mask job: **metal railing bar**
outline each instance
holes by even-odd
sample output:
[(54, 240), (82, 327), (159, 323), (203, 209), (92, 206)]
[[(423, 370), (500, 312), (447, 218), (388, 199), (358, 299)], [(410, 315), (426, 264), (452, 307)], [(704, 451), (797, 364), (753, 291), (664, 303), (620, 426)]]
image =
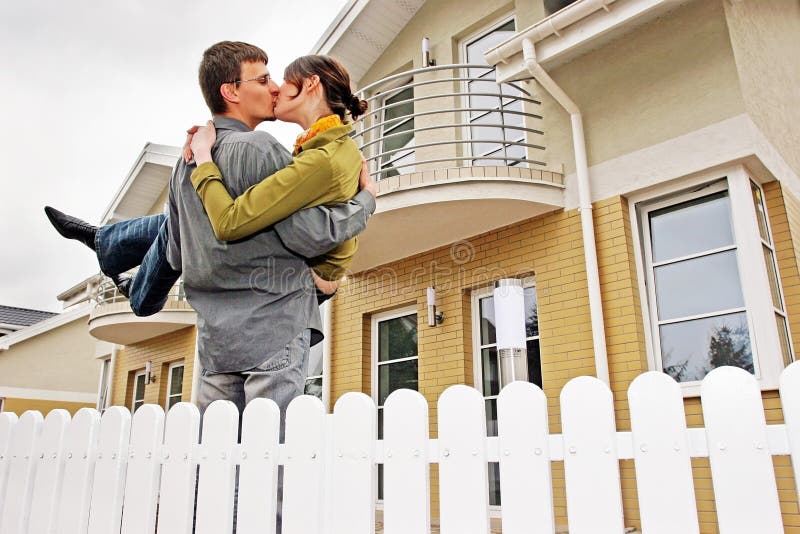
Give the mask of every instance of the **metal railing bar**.
[(456, 97), (463, 97), (482, 96), (496, 98), (502, 102), (502, 98), (507, 98), (513, 101), (521, 101), (537, 105), (541, 105), (540, 101), (523, 97), (509, 95), (505, 95), (501, 93), (475, 92), (456, 92), (452, 93), (445, 93), (416, 97), (400, 101), (369, 111), (374, 114), (405, 105), (409, 103), (443, 98)]
[(490, 156), (484, 157), (479, 157), (471, 156), (469, 157), (455, 157), (416, 161), (407, 164), (403, 164), (395, 166), (391, 169), (381, 169), (370, 173), (371, 176), (387, 173), (394, 169), (427, 164), (454, 161), (468, 161), (481, 160), (504, 161), (513, 161), (519, 163), (528, 163), (541, 166), (545, 166), (546, 164), (540, 161), (523, 158), (503, 157), (499, 156), (495, 157)]
[(380, 122), (362, 130), (360, 132), (354, 133), (353, 138), (359, 137), (363, 137), (366, 132), (369, 132), (381, 127), (387, 123), (396, 121), (399, 119), (409, 117), (420, 117), (448, 113), (475, 112), (497, 112), (502, 114), (517, 115), (537, 119), (543, 119), (541, 115), (530, 113), (524, 111), (502, 110), (491, 108), (448, 108), (446, 109), (417, 113), (410, 115), (399, 116), (388, 121)]
[(460, 123), (452, 123), (448, 124), (417, 128), (400, 132), (387, 134), (382, 136), (378, 139), (362, 144), (360, 147), (361, 151), (370, 146), (390, 138), (397, 137), (411, 133), (436, 130), (441, 129), (469, 127), (471, 126), (492, 127), (523, 131), (539, 135), (543, 135), (544, 131), (524, 127), (493, 123), (470, 124)]
[(444, 70), (463, 69), (467, 68), (482, 69), (489, 71), (495, 68), (487, 65), (463, 64), (449, 64), (447, 65), (425, 67), (402, 72), (382, 79), (372, 83), (358, 90), (357, 94), (365, 94), (376, 87), (391, 81), (415, 75), (420, 73)]
[[(459, 144), (491, 143), (506, 146), (520, 146), (540, 150), (545, 150), (544, 146), (505, 140), (476, 140), (470, 139), (468, 140), (451, 140), (415, 145), (413, 149), (423, 148), (446, 145)], [(390, 155), (403, 150), (411, 150), (413, 147), (403, 147), (401, 148), (389, 150), (370, 157), (365, 158), (368, 161), (377, 161), (379, 157)], [(469, 159), (480, 159), (473, 156)]]
[[(477, 81), (478, 82), (492, 82), (499, 86), (509, 86), (513, 87), (527, 96), (531, 96), (530, 92), (512, 82), (498, 82), (494, 79), (465, 77), (448, 78), (422, 81), (409, 83), (377, 93), (365, 99), (368, 103), (374, 100), (390, 98), (396, 94), (406, 89), (428, 85), (432, 85), (444, 83)], [(533, 77), (522, 80), (532, 80)]]

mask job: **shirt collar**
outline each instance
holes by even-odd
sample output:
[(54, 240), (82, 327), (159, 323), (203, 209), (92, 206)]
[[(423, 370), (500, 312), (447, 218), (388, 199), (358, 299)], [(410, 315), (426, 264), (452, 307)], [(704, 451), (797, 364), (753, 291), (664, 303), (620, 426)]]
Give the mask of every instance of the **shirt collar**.
[(311, 139), (302, 144), (299, 149), (298, 153), (303, 151), (321, 147), (335, 140), (349, 135), (353, 130), (352, 124), (344, 124), (341, 126), (336, 126), (328, 129), (318, 134)]
[(215, 116), (213, 120), (216, 129), (230, 130), (235, 131), (244, 132), (248, 132), (252, 131), (247, 125), (240, 120), (228, 117), (220, 116)]

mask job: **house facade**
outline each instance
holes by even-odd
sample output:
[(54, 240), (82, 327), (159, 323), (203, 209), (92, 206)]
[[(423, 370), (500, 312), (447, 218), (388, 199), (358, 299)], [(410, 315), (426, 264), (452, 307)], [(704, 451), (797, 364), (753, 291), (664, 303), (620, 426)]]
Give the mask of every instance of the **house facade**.
[[(487, 432), (496, 434), (496, 398), (507, 377), (500, 371), (493, 289), (498, 280), (516, 279), (524, 288), (527, 379), (542, 387), (550, 401), (550, 432), (560, 432), (559, 392), (572, 377), (591, 374), (608, 383), (614, 395), (618, 431), (630, 429), (626, 390), (636, 375), (653, 370), (666, 372), (681, 383), (689, 426), (703, 426), (698, 381), (714, 367), (733, 364), (752, 372), (760, 384), (768, 423), (783, 422), (776, 380), (800, 349), (800, 160), (799, 65), (794, 57), (800, 34), (800, 6), (789, 0), (604, 0), (552, 1), (350, 0), (312, 51), (337, 56), (350, 69), (356, 90), (371, 104), (367, 116), (356, 123), (356, 136), (378, 185), (377, 209), (360, 241), (359, 253), (337, 296), (323, 307), (326, 341), (312, 349), (306, 392), (320, 396), (329, 410), (344, 393), (355, 390), (371, 395), (379, 406), (379, 430), (385, 398), (397, 388), (416, 388), (429, 402), (432, 437), (436, 437), (436, 399), (451, 384), (469, 384), (486, 398)], [(157, 403), (167, 408), (179, 400), (193, 401), (197, 377), (195, 316), (178, 283), (163, 312), (137, 319), (112, 286), (98, 280), (85, 318), (90, 335), (105, 343), (99, 361), (98, 406)], [(178, 149), (147, 144), (107, 210), (103, 223), (163, 211), (169, 177)], [(718, 531), (708, 459), (694, 459), (695, 486), (702, 532)], [(800, 527), (789, 458), (775, 457), (785, 526)], [(626, 525), (639, 527), (633, 462), (622, 461), (621, 474)], [(563, 468), (554, 463), (556, 522), (567, 526)], [(494, 516), (502, 514), (499, 471), (494, 463), (490, 469), (490, 499)], [(438, 515), (437, 473), (431, 469), (432, 517)]]

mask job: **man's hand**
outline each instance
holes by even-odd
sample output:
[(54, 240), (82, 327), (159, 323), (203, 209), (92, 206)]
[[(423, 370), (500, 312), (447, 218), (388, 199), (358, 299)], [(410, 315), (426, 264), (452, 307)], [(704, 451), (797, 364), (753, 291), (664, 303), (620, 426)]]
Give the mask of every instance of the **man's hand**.
[(185, 142), (182, 148), (182, 155), (185, 163), (188, 164), (192, 161), (193, 157), (193, 153), (190, 146), (192, 140), (194, 135), (198, 130), (201, 127), (197, 125), (193, 125), (192, 127), (187, 130), (187, 137)]
[(216, 132), (213, 121), (209, 120), (205, 126), (199, 127), (192, 137), (190, 144), (190, 148), (194, 155), (194, 159), (197, 165), (212, 161), (211, 150), (216, 140)]
[(374, 181), (371, 177), (369, 172), (369, 168), (366, 159), (362, 158), (362, 166), (361, 171), (359, 177), (359, 181), (360, 189), (369, 191), (374, 199), (376, 196), (376, 185)]

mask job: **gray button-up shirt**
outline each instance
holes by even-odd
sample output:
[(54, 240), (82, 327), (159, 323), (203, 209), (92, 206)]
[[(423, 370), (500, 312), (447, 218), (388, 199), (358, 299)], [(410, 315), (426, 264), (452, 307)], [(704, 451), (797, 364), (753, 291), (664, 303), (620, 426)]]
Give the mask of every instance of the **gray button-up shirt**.
[[(198, 352), (202, 367), (217, 372), (234, 372), (250, 369), (281, 352), (287, 343), (308, 327), (312, 332), (312, 345), (322, 339), (322, 327), (313, 282), (304, 258), (320, 255), (365, 229), (367, 217), (375, 210), (374, 198), (364, 190), (351, 201), (331, 207), (319, 207), (302, 210), (285, 220), (246, 239), (235, 242), (223, 242), (216, 239), (202, 204), (188, 177), (196, 166), (179, 161), (171, 177), (169, 197), (169, 236), (168, 259), (173, 268), (182, 270), (187, 299), (198, 314)], [(220, 169), (231, 196), (237, 197), (250, 187), (288, 164), (292, 156), (269, 133), (251, 130), (241, 121), (217, 116), (214, 121), (217, 129), (217, 140), (212, 151), (213, 159)]]

